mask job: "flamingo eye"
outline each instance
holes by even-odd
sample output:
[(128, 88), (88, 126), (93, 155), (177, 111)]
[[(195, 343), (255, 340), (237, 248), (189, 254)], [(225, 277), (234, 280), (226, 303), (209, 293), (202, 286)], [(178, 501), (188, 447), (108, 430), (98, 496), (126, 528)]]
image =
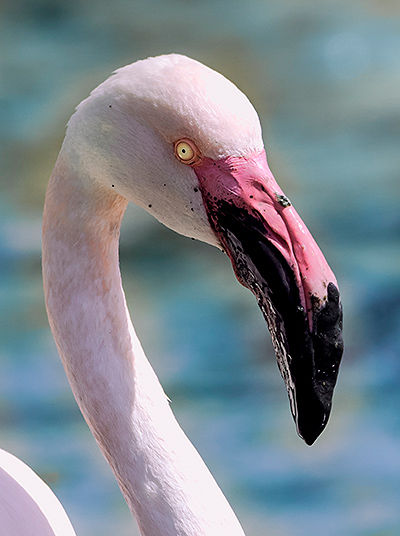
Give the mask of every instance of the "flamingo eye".
[(175, 155), (182, 163), (190, 165), (194, 165), (200, 161), (201, 157), (200, 153), (196, 146), (191, 140), (187, 139), (182, 139), (175, 142), (174, 147), (174, 151)]

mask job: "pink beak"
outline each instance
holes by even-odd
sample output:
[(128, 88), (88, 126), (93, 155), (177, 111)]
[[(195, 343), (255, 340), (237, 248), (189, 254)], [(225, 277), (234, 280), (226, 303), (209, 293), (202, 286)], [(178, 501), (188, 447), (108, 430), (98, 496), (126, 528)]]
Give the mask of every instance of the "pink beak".
[(211, 225), (223, 248), (229, 256), (238, 280), (255, 294), (271, 333), (279, 367), (287, 387), (292, 412), (299, 434), (308, 444), (312, 444), (325, 427), (330, 413), (333, 393), (343, 349), (342, 334), (342, 311), (336, 279), (316, 243), (290, 202), (279, 187), (269, 169), (264, 151), (249, 157), (229, 157), (215, 161), (205, 158), (193, 168), (198, 177), (201, 191)]

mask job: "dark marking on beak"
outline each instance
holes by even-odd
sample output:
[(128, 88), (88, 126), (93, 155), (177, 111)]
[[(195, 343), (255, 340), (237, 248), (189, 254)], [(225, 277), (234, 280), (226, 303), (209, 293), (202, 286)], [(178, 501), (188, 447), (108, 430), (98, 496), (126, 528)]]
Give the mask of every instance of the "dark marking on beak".
[(328, 284), (326, 300), (312, 299), (312, 332), (310, 329), (308, 319), (300, 298), (299, 288), (292, 268), (280, 252), (268, 238), (264, 222), (258, 216), (225, 201), (213, 202), (212, 217), (217, 233), (225, 250), (231, 259), (238, 280), (253, 292), (269, 327), (280, 371), (287, 387), (291, 410), (300, 435), (309, 446), (314, 442), (326, 426), (331, 408), (333, 392), (336, 381), (343, 349), (342, 332), (342, 310), (336, 285), (332, 282)]
[(279, 204), (285, 208), (292, 205), (291, 204), (291, 203), (287, 196), (283, 194), (281, 194), (275, 193), (276, 197)]

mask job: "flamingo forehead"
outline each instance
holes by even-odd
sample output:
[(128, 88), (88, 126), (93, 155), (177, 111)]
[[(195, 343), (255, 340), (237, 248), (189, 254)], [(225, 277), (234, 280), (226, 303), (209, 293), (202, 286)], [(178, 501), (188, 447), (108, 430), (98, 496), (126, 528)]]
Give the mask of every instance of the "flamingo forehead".
[(178, 54), (169, 54), (139, 61), (120, 69), (96, 89), (92, 94), (99, 96), (103, 92), (109, 94), (110, 87), (117, 96), (119, 105), (145, 120), (171, 144), (179, 138), (190, 138), (196, 143), (203, 154), (211, 158), (219, 158), (231, 155), (243, 155), (262, 150), (263, 144), (259, 119), (256, 111), (246, 96), (230, 81), (221, 74), (194, 60)]

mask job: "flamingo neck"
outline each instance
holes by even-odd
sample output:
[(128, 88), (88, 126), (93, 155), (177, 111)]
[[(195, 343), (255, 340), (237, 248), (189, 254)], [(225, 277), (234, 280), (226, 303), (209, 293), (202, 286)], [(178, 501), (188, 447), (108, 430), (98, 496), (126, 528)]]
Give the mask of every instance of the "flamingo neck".
[(43, 272), (46, 304), (51, 328), (76, 400), (95, 438), (114, 472), (126, 501), (136, 517), (143, 536), (218, 536), (225, 534), (244, 536), (236, 517), (204, 463), (175, 420), (159, 381), (146, 358), (130, 319), (121, 282), (118, 254), (120, 224), (127, 204), (124, 198), (93, 181), (89, 181), (72, 171), (61, 153), (51, 177), (46, 196), (43, 225)]

